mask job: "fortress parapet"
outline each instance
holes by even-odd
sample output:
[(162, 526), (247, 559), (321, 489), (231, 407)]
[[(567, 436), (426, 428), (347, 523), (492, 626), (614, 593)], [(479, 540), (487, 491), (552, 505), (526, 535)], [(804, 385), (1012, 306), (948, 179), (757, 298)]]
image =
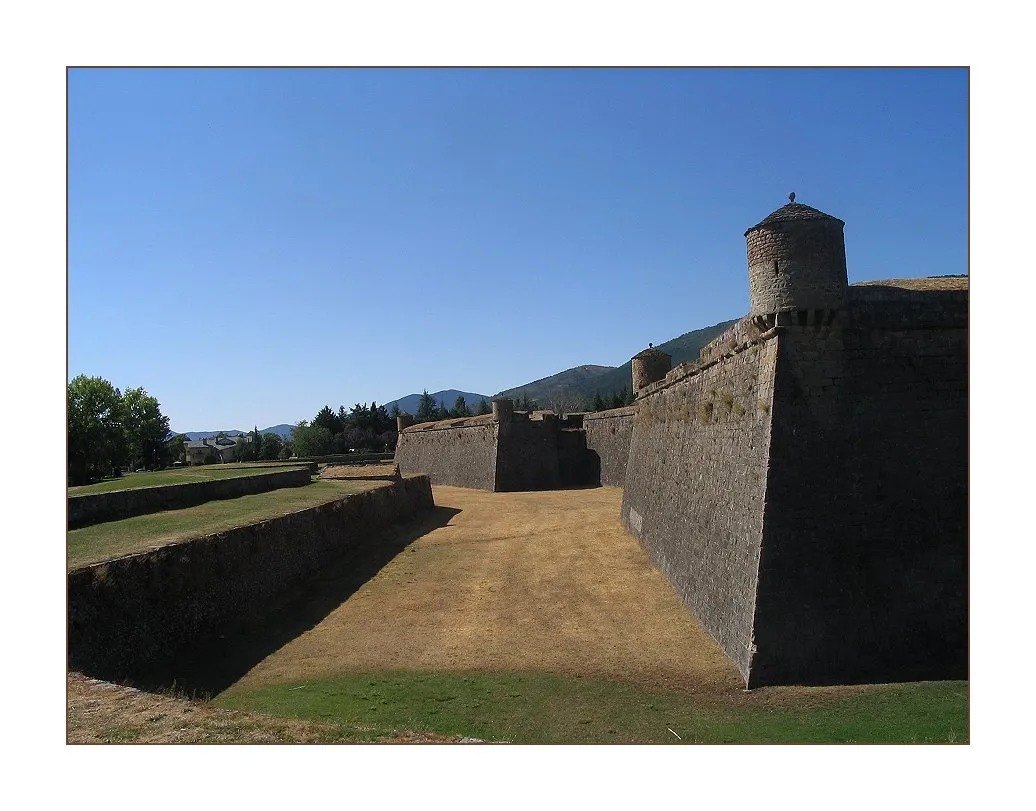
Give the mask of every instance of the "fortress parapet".
[(511, 398), (497, 398), (492, 401), (492, 414), (494, 422), (509, 422), (513, 421), (514, 413), (514, 404)]
[[(761, 317), (794, 312), (794, 316), (785, 315), (780, 320), (789, 325), (811, 326), (831, 323), (833, 312), (844, 308), (848, 290), (843, 221), (811, 207), (793, 201), (795, 195), (790, 195), (791, 201), (746, 231), (750, 293), (751, 315)], [(773, 319), (769, 319), (766, 326), (773, 326)]]
[(644, 350), (633, 357), (631, 361), (632, 371), (632, 388), (635, 395), (642, 389), (651, 384), (664, 379), (666, 375), (672, 369), (672, 359), (670, 355), (656, 348), (649, 344), (649, 348)]

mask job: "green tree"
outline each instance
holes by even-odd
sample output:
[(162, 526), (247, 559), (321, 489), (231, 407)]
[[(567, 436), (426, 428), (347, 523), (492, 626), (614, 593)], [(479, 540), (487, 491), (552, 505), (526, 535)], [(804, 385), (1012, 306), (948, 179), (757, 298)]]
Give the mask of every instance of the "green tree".
[(331, 436), (341, 432), (343, 429), (342, 421), (336, 413), (331, 410), (329, 406), (325, 405), (317, 414), (312, 423), (313, 426), (320, 426), (326, 429)]
[(455, 418), (472, 416), (470, 409), (469, 409), (463, 396), (458, 396), (456, 400), (453, 408), (450, 413), (450, 416)]
[(425, 389), (420, 397), (417, 412), (415, 416), (418, 423), (429, 422), (437, 419), (437, 407), (435, 401)]
[(379, 434), (388, 431), (395, 431), (395, 421), (394, 417), (390, 416), (384, 406), (379, 406), (372, 400), (370, 412), (371, 414), (372, 430)]
[(182, 463), (186, 461), (186, 452), (184, 444), (188, 439), (187, 435), (178, 434), (167, 440), (165, 444), (166, 448), (165, 455), (168, 463), (178, 462)]
[(477, 411), (477, 415), (481, 415), (490, 414), (492, 410), (490, 405), (487, 402), (485, 398), (482, 398), (478, 406)]
[(257, 443), (251, 434), (247, 435), (242, 434), (236, 437), (234, 457), (236, 462), (255, 461), (258, 457), (259, 449), (262, 445)]
[(601, 396), (599, 392), (597, 392), (594, 399), (592, 409), (595, 412), (606, 410), (608, 407), (604, 400)]
[(157, 468), (162, 459), (166, 439), (169, 433), (169, 419), (161, 413), (160, 405), (156, 398), (149, 396), (143, 387), (127, 389), (122, 399), (122, 418), (129, 461), (132, 467), (139, 465), (149, 469)]
[(274, 433), (267, 433), (262, 435), (260, 446), (257, 450), (257, 458), (270, 461), (278, 459), (284, 446), (284, 442), (280, 436)]
[(84, 484), (111, 474), (116, 466), (122, 464), (125, 453), (125, 436), (122, 425), (122, 397), (118, 389), (102, 378), (78, 375), (67, 386), (68, 480), (71, 485)]
[(296, 455), (300, 457), (308, 457), (326, 455), (332, 452), (333, 438), (327, 428), (321, 425), (309, 425), (306, 420), (301, 420), (292, 430), (292, 444)]
[(371, 426), (371, 413), (369, 408), (365, 404), (355, 403), (349, 414), (348, 423), (350, 428), (363, 432), (367, 431)]

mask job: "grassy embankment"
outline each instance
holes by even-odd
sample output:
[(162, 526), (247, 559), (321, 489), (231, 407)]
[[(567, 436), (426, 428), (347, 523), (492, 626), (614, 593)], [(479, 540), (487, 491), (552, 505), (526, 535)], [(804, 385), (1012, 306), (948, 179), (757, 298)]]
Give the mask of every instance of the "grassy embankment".
[(283, 488), (275, 491), (210, 502), (190, 508), (167, 511), (89, 526), (67, 532), (68, 568), (72, 568), (192, 538), (224, 531), (305, 509), (377, 486), (384, 486), (383, 482), (342, 480), (338, 481), (316, 481), (304, 487)]
[(739, 696), (737, 701), (649, 691), (612, 681), (530, 673), (448, 674), (383, 673), (345, 676), (295, 684), (279, 684), (248, 691), (231, 690), (214, 700), (214, 706), (336, 726), (339, 740), (372, 740), (403, 729), (518, 743), (899, 743), (966, 743), (968, 739), (968, 686), (966, 682), (932, 682), (861, 687), (833, 692), (818, 688), (771, 688)]
[(288, 465), (243, 464), (234, 464), (173, 468), (161, 471), (142, 473), (129, 473), (117, 478), (107, 479), (93, 484), (66, 488), (69, 496), (87, 495), (154, 486), (164, 486), (234, 478), (290, 469)]

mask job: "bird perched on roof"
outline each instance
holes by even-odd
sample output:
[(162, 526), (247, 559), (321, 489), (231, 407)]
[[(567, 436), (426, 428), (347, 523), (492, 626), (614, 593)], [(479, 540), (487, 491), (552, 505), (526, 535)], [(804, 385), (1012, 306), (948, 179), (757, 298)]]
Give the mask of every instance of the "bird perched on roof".
[(789, 193), (789, 202), (794, 203), (795, 199), (796, 196), (794, 192)]

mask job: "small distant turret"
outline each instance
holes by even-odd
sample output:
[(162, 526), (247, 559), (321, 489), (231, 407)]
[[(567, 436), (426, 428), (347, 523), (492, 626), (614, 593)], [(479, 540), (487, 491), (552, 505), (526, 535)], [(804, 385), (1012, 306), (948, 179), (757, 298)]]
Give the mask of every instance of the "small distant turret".
[(649, 344), (648, 348), (634, 356), (631, 361), (632, 369), (632, 383), (633, 393), (636, 394), (646, 386), (663, 379), (672, 367), (672, 359), (670, 355), (656, 348)]
[(788, 203), (745, 232), (747, 243), (748, 265), (752, 315), (767, 315), (778, 312), (815, 310), (830, 311), (843, 309), (847, 295), (847, 278), (843, 221), (811, 207), (796, 202), (792, 192)]
[(492, 414), (494, 422), (509, 422), (513, 421), (514, 405), (512, 398), (497, 398), (492, 401)]
[(406, 428), (414, 424), (414, 417), (408, 414), (402, 414), (396, 417), (397, 432), (401, 433)]

